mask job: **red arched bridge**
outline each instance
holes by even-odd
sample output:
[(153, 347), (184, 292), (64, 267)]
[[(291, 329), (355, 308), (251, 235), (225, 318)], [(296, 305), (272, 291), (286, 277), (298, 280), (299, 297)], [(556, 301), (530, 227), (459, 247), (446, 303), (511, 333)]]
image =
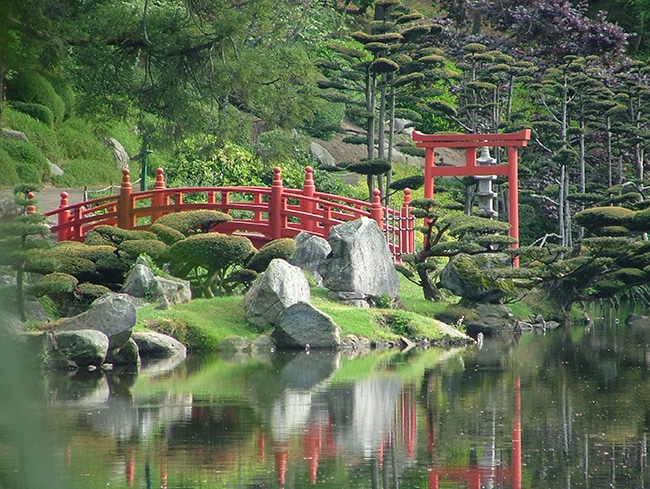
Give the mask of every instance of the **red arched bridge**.
[(292, 237), (304, 231), (327, 239), (332, 227), (364, 216), (375, 220), (384, 232), (392, 254), (397, 261), (402, 255), (414, 252), (414, 220), (410, 213), (411, 191), (405, 189), (403, 204), (398, 210), (381, 206), (379, 191), (375, 189), (372, 203), (316, 191), (312, 168), (307, 167), (302, 189), (284, 188), (280, 168), (275, 167), (272, 187), (247, 186), (166, 188), (163, 169), (158, 169), (154, 188), (150, 190), (133, 192), (129, 171), (124, 169), (120, 193), (69, 205), (67, 192), (61, 193), (60, 207), (44, 214), (48, 217), (55, 217), (58, 223), (51, 228), (52, 233), (56, 233), (59, 241), (71, 240), (82, 241), (86, 233), (97, 225), (115, 225), (123, 229), (147, 229), (157, 219), (165, 214), (196, 209), (208, 209), (221, 211), (231, 216), (232, 220), (218, 225), (217, 231), (227, 234), (241, 234), (247, 236), (258, 247), (274, 239)]

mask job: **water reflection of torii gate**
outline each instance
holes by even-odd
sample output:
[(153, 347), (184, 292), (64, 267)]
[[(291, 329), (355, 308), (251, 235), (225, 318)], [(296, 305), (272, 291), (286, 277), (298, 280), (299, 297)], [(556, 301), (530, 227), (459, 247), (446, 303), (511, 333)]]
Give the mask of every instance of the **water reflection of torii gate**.
[[(474, 176), (507, 175), (509, 186), (509, 199), (508, 212), (511, 237), (519, 242), (518, 185), (518, 156), (517, 147), (526, 147), (532, 133), (528, 128), (517, 133), (505, 134), (438, 134), (434, 135), (424, 134), (417, 131), (412, 132), (412, 138), (416, 143), (416, 147), (425, 148), (424, 198), (433, 198), (434, 192), (434, 177), (451, 176)], [(508, 163), (482, 166), (476, 164), (476, 148), (485, 147), (507, 147)], [(465, 166), (436, 166), (434, 155), (435, 148), (459, 148), (465, 150)], [(515, 243), (512, 247), (518, 247)]]
[[(510, 480), (512, 489), (522, 489), (522, 440), (521, 435), (522, 431), (521, 422), (521, 382), (519, 376), (515, 380), (514, 391), (515, 396), (514, 403), (514, 412), (511, 436), (511, 460), (510, 467), (479, 467), (475, 466), (465, 467), (441, 467), (435, 466), (429, 468), (429, 489), (439, 489), (439, 479), (468, 480), (470, 489), (481, 489), (483, 480)], [(435, 444), (435, 438), (428, 442), (428, 446), (432, 448)], [(434, 437), (436, 432), (431, 432), (430, 436)]]

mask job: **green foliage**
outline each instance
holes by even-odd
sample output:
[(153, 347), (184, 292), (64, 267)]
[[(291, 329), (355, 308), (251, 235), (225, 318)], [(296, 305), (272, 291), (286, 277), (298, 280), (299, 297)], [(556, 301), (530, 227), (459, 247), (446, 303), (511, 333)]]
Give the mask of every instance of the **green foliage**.
[(54, 114), (50, 108), (42, 104), (34, 103), (18, 102), (16, 101), (11, 103), (11, 108), (28, 115), (38, 120), (51, 128), (54, 123)]
[(600, 228), (611, 226), (625, 226), (628, 221), (634, 216), (635, 212), (627, 208), (621, 207), (607, 206), (609, 207), (593, 207), (579, 212), (574, 216), (577, 223), (592, 232)]
[(65, 113), (65, 104), (61, 98), (56, 92), (49, 81), (41, 75), (33, 71), (19, 71), (7, 82), (6, 93), (7, 99), (28, 103), (35, 103), (43, 105), (49, 108), (54, 115), (54, 121), (58, 123), (62, 121)]
[(43, 153), (36, 147), (24, 141), (6, 138), (0, 138), (0, 149), (4, 150), (14, 162), (16, 175), (17, 174), (20, 182), (41, 183), (48, 181), (50, 172), (47, 159)]
[(157, 236), (152, 232), (140, 230), (127, 230), (119, 228), (115, 226), (105, 225), (100, 225), (95, 227), (86, 234), (84, 243), (91, 246), (106, 245), (116, 247), (126, 240), (157, 240)]
[(19, 179), (18, 174), (16, 170), (17, 162), (11, 157), (7, 151), (0, 147), (0, 186), (12, 186), (18, 183)]
[(113, 162), (112, 157), (107, 147), (99, 139), (94, 133), (93, 129), (87, 121), (76, 117), (68, 119), (57, 128), (57, 139), (59, 143), (64, 149), (67, 156), (71, 159), (87, 159), (103, 161), (110, 166)]
[(61, 187), (86, 186), (92, 186), (101, 185), (109, 183), (113, 184), (117, 184), (122, 180), (122, 175), (121, 171), (117, 170), (112, 162), (96, 160), (82, 159), (73, 159), (62, 165), (63, 175), (52, 177), (53, 183)]
[(165, 254), (168, 248), (168, 247), (163, 241), (148, 239), (136, 239), (134, 240), (125, 240), (118, 245), (118, 250), (122, 257), (124, 253), (128, 259), (134, 261), (142, 254), (148, 255), (154, 262), (158, 262)]
[(294, 253), (296, 249), (296, 244), (294, 239), (290, 238), (280, 238), (282, 239), (277, 239), (263, 245), (245, 264), (246, 268), (254, 271), (258, 273), (265, 271), (271, 261), (277, 258), (288, 261)]
[(171, 272), (176, 276), (192, 281), (194, 295), (198, 297), (202, 296), (211, 297), (215, 294), (228, 294), (233, 292), (227, 281), (229, 274), (241, 267), (251, 255), (255, 253), (255, 249), (249, 240), (245, 237), (212, 232), (205, 234), (195, 234), (170, 246), (168, 255)]
[(185, 239), (186, 236), (181, 232), (171, 227), (161, 223), (160, 224), (159, 220), (150, 226), (150, 231), (154, 233), (162, 242), (168, 245), (171, 245), (178, 241)]
[(154, 224), (164, 225), (181, 233), (185, 236), (190, 236), (199, 233), (208, 233), (213, 228), (221, 223), (230, 221), (232, 217), (219, 211), (207, 210), (192, 210), (168, 214), (158, 218)]
[(72, 293), (77, 285), (78, 281), (74, 276), (61, 272), (55, 272), (44, 276), (36, 283), (29, 288), (29, 292), (36, 296), (41, 296), (46, 295), (53, 299), (61, 298)]
[(77, 301), (83, 305), (90, 305), (93, 301), (106, 294), (111, 292), (111, 290), (103, 285), (84, 282), (79, 284), (76, 288)]

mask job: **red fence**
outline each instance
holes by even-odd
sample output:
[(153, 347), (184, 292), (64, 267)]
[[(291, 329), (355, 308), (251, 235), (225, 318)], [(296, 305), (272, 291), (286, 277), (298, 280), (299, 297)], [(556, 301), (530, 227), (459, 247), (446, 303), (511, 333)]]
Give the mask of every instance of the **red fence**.
[(164, 179), (164, 171), (158, 168), (154, 190), (133, 192), (128, 170), (124, 170), (119, 194), (109, 196), (69, 205), (67, 193), (63, 191), (59, 208), (44, 215), (57, 218), (57, 224), (51, 228), (51, 233), (56, 233), (59, 241), (69, 240), (82, 241), (87, 232), (97, 225), (115, 225), (124, 229), (147, 229), (157, 219), (166, 214), (195, 209), (209, 209), (221, 211), (231, 216), (233, 220), (218, 225), (217, 231), (228, 234), (241, 234), (246, 236), (257, 246), (278, 238), (293, 237), (302, 231), (327, 238), (332, 227), (364, 216), (375, 220), (384, 232), (395, 260), (414, 251), (414, 220), (410, 213), (411, 190), (405, 190), (404, 203), (399, 210), (383, 207), (380, 202), (379, 191), (375, 189), (372, 203), (316, 191), (312, 169), (308, 166), (302, 190), (283, 187), (280, 168), (275, 168), (272, 187), (203, 187), (167, 188)]

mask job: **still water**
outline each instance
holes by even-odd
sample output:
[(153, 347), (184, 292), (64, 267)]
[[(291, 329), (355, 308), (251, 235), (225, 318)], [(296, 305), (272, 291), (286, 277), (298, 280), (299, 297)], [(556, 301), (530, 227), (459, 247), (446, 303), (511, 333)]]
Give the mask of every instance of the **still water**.
[(82, 488), (328, 488), (650, 488), (647, 446), (650, 427), (650, 328), (633, 328), (613, 319), (585, 327), (485, 341), (482, 347), (355, 353), (278, 353), (253, 359), (194, 356), (178, 364), (150, 364), (137, 373), (49, 373), (37, 399), (29, 402), (22, 414), (30, 422), (19, 435), (6, 401), (0, 405), (0, 489), (19, 487), (25, 475), (45, 472), (49, 487)]

